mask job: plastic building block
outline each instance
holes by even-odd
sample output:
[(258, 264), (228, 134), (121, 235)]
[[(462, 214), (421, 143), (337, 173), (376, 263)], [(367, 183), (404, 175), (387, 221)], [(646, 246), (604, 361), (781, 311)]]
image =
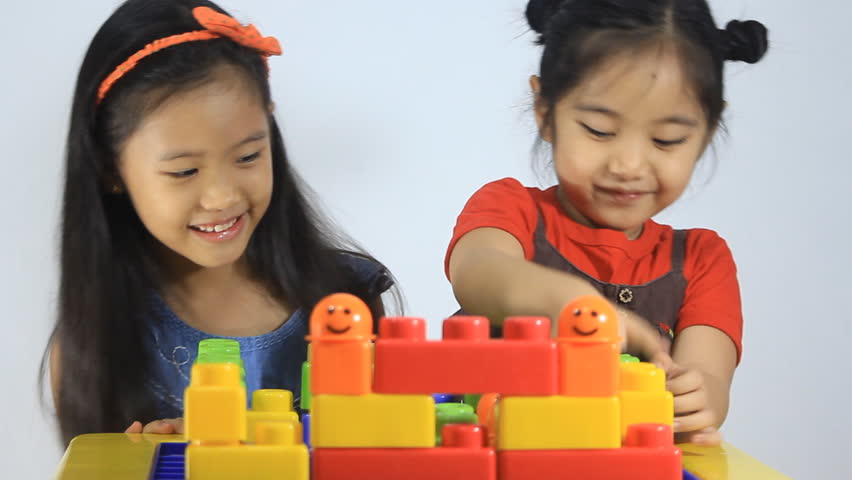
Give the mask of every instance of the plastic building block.
[(558, 327), (557, 340), (559, 344), (559, 395), (569, 396), (608, 397), (618, 394), (620, 341), (618, 334), (618, 321), (614, 310), (607, 300), (598, 296), (583, 296), (567, 304), (560, 314)]
[(327, 449), (319, 448), (314, 450), (312, 458), (312, 480), (432, 480), (441, 479), (496, 480), (496, 458), (494, 449), (483, 447), (483, 430), (477, 425), (445, 425), (442, 436), (445, 440), (445, 447), (422, 449)]
[(447, 403), (454, 402), (454, 396), (450, 394), (432, 394), (434, 400), (436, 404)]
[(189, 441), (201, 444), (235, 445), (246, 438), (246, 393), (240, 382), (239, 366), (231, 363), (195, 363), (191, 370), (191, 382), (184, 395), (184, 410), (185, 436)]
[(674, 414), (672, 393), (667, 391), (665, 386), (666, 378), (664, 371), (651, 363), (622, 363), (620, 367), (621, 383), (620, 401), (621, 405), (621, 419), (623, 432), (625, 436), (629, 426), (635, 424), (650, 423), (672, 425)]
[(619, 480), (632, 479), (681, 480), (683, 476), (681, 452), (672, 442), (672, 432), (669, 427), (658, 425), (635, 425), (630, 428), (624, 448), (596, 450), (550, 450), (502, 451), (498, 453), (498, 464), (499, 480), (512, 480), (545, 479), (552, 480)]
[(478, 419), (473, 406), (460, 403), (443, 403), (435, 405), (436, 411), (436, 446), (442, 445), (442, 438), (441, 433), (444, 426), (448, 424), (477, 424)]
[(375, 392), (400, 394), (442, 392), (456, 394), (497, 392), (519, 395), (551, 395), (557, 392), (557, 356), (556, 345), (550, 338), (549, 320), (542, 318), (508, 318), (504, 326), (504, 340), (490, 339), (487, 319), (480, 317), (458, 317), (447, 318), (443, 325), (443, 341), (427, 341), (425, 337), (425, 321), (419, 318), (401, 317), (384, 317), (380, 325), (380, 334), (375, 346)]
[(246, 374), (240, 351), (240, 344), (234, 339), (212, 338), (201, 340), (198, 345), (198, 353), (195, 363), (233, 363), (239, 365), (240, 369), (240, 377), (243, 388), (246, 388), (245, 379)]
[(311, 417), (310, 413), (302, 413), (301, 420), (303, 431), (303, 441), (310, 450), (312, 447), (310, 441), (310, 431)]
[(641, 362), (639, 358), (632, 355), (626, 353), (622, 353), (620, 356), (620, 362), (625, 363), (634, 363)]
[(269, 480), (309, 480), (309, 456), (307, 448), (301, 441), (301, 430), (298, 423), (290, 422), (258, 422), (255, 445), (212, 446), (191, 444), (186, 448), (186, 480), (231, 480), (236, 479)]
[(435, 405), (431, 395), (391, 395), (369, 394), (356, 396), (330, 395), (314, 395), (313, 400), (311, 435), (311, 444), (314, 449), (326, 447), (358, 448), (433, 447), (435, 443)]
[[(301, 376), (301, 390), (300, 403), (299, 405), (302, 410), (309, 411), (311, 408), (311, 403), (312, 397), (310, 380), (311, 376), (311, 365), (309, 361), (305, 361), (302, 365)], [(310, 343), (308, 346), (308, 358), (310, 358)]]
[(502, 397), (498, 416), (497, 439), (497, 450), (589, 449), (617, 448), (621, 446), (620, 407), (618, 397), (597, 398), (593, 397), (571, 397), (553, 396), (551, 397)]
[(185, 452), (187, 445), (185, 442), (164, 442), (159, 445), (155, 454), (150, 480), (185, 480)]
[(476, 411), (479, 422), (486, 430), (486, 445), (492, 447), (496, 447), (496, 442), (497, 420), (499, 412), (499, 401), (500, 395), (496, 393), (486, 393), (481, 396), (477, 403)]
[(252, 410), (247, 412), (247, 441), (251, 443), (255, 442), (255, 427), (258, 422), (281, 421), (296, 423), (300, 421), (297, 413), (293, 411), (292, 392), (286, 390), (272, 389), (261, 389), (253, 392), (252, 399)]
[(369, 308), (359, 298), (349, 294), (333, 294), (320, 301), (315, 307), (310, 318), (310, 335), (308, 339), (311, 343), (309, 361), (311, 365), (310, 391), (315, 394), (360, 395), (370, 393), (372, 385), (372, 318)]
[(472, 405), (476, 409), (481, 398), (483, 394), (481, 393), (479, 394), (467, 394), (463, 395), (462, 399), (462, 403)]

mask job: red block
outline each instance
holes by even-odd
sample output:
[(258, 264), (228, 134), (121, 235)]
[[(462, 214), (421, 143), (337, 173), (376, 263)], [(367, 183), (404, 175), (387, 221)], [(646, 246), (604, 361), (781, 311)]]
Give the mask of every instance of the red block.
[(516, 317), (506, 319), (504, 326), (504, 339), (489, 339), (488, 320), (482, 317), (457, 317), (446, 319), (443, 326), (443, 341), (430, 341), (425, 339), (425, 323), (422, 319), (406, 317), (384, 317), (380, 325), (380, 334), (375, 346), (374, 393), (427, 394), (435, 392), (459, 394), (498, 392), (507, 395), (555, 395), (558, 391), (558, 350), (555, 342), (551, 340), (549, 319), (534, 317)]
[(627, 479), (682, 480), (683, 475), (681, 450), (674, 446), (671, 428), (664, 425), (640, 424), (629, 428), (624, 448), (616, 449), (561, 450), (518, 450), (502, 451), (498, 453), (499, 480), (519, 480), (538, 479), (559, 480), (622, 480)]
[(410, 448), (388, 449), (348, 448), (317, 448), (312, 451), (311, 480), (425, 480), (448, 479), (481, 480), (496, 480), (496, 458), (494, 449), (483, 447), (483, 431), (478, 425), (445, 425), (442, 431), (444, 446), (436, 448)]

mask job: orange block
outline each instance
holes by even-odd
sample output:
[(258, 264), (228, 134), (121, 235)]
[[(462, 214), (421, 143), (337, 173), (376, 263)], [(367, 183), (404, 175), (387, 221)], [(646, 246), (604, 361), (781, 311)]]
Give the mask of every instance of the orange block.
[(575, 397), (610, 397), (618, 395), (619, 389), (619, 359), (620, 353), (619, 346), (612, 342), (595, 343), (587, 342), (560, 342), (558, 346), (559, 350), (559, 395)]
[(362, 395), (371, 393), (372, 387), (372, 350), (370, 341), (354, 341), (336, 342), (315, 341), (311, 345), (310, 357), (311, 367), (311, 391), (313, 395), (326, 394), (349, 395)]
[(618, 394), (619, 386), (619, 347), (620, 341), (617, 316), (613, 307), (605, 298), (595, 295), (579, 297), (565, 306), (561, 312), (558, 320), (557, 339), (559, 347), (559, 394), (563, 396), (580, 397), (611, 397)]

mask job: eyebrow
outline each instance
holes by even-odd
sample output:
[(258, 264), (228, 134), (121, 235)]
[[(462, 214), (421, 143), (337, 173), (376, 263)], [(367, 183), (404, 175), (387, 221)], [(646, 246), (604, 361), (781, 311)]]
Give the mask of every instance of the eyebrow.
[[(160, 160), (166, 162), (180, 158), (193, 157), (199, 157), (204, 155), (206, 151), (201, 151), (182, 150), (170, 152), (162, 156)], [(263, 131), (259, 131), (254, 133), (232, 146), (229, 150), (234, 150), (244, 145), (265, 139), (267, 137), (267, 133)]]
[[(575, 109), (581, 111), (601, 114), (615, 118), (621, 118), (621, 115), (617, 112), (602, 106), (589, 104), (580, 104), (575, 105)], [(680, 115), (673, 115), (655, 121), (654, 123), (661, 124), (670, 123), (693, 127), (697, 126), (698, 122), (688, 117)]]

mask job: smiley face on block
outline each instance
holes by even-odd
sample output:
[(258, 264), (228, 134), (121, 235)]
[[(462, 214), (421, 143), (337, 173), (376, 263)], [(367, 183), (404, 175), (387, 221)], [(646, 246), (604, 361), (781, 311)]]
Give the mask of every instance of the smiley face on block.
[(312, 312), (310, 319), (310, 341), (338, 341), (367, 340), (372, 338), (372, 329), (373, 321), (371, 313), (366, 304), (356, 296), (345, 293), (335, 293), (324, 298), (318, 302)]
[(590, 295), (578, 298), (566, 305), (560, 313), (557, 338), (561, 340), (601, 342), (619, 341), (618, 321), (615, 310), (605, 298), (594, 295)]

